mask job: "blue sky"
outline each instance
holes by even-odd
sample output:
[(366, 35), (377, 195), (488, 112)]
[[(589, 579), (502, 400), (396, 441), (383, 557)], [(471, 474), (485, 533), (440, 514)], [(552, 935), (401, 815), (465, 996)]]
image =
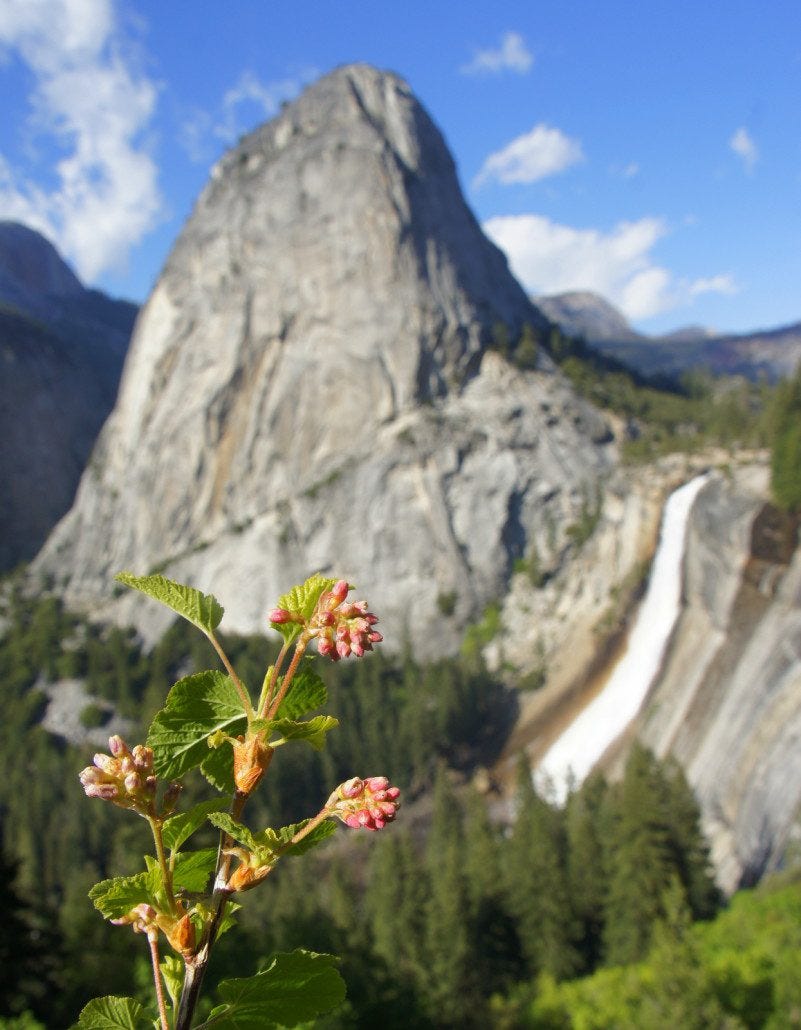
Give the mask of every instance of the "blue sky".
[(0, 0), (0, 217), (25, 221), (48, 234), (88, 284), (144, 301), (215, 160), (246, 131), (273, 115), (306, 84), (340, 64), (360, 60), (401, 73), (438, 124), (453, 152), (468, 201), (531, 294), (590, 288), (609, 298), (643, 331), (660, 332), (691, 323), (737, 332), (801, 321), (801, 2), (797, 0), (577, 0), (380, 2), (375, 0)]

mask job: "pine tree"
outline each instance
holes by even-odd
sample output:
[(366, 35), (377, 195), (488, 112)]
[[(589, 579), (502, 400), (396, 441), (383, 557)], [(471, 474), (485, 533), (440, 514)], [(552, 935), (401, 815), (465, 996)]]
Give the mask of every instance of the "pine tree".
[(425, 1001), (430, 1015), (440, 1026), (469, 1026), (476, 1007), (468, 990), (470, 979), (470, 944), (466, 917), (468, 904), (463, 868), (464, 845), (459, 807), (445, 767), (440, 765), (434, 788), (434, 811), (426, 849), (426, 862), (430, 891), (424, 910)]
[(516, 798), (517, 816), (506, 850), (507, 903), (515, 920), (522, 950), (528, 962), (531, 975), (548, 972), (558, 979), (573, 975), (579, 966), (579, 957), (572, 943), (577, 935), (570, 904), (565, 863), (564, 817), (562, 812), (542, 799), (534, 789), (527, 760), (523, 758), (520, 765)]
[(771, 486), (777, 504), (786, 510), (801, 511), (801, 363), (792, 378), (779, 384), (776, 391), (772, 414), (772, 432), (773, 440), (771, 469), (772, 473)]
[(605, 911), (604, 950), (606, 962), (612, 965), (637, 961), (647, 953), (654, 924), (663, 915), (661, 899), (675, 869), (675, 859), (668, 820), (664, 805), (664, 788), (654, 756), (640, 745), (635, 745), (628, 758), (623, 780), (617, 789), (616, 816), (609, 858), (609, 889)]
[(578, 949), (582, 958), (582, 972), (590, 972), (597, 966), (601, 959), (605, 901), (608, 889), (608, 877), (605, 863), (603, 859), (608, 831), (608, 786), (604, 777), (596, 773), (586, 779), (579, 790), (570, 795), (566, 808), (567, 854), (568, 883), (571, 902), (578, 926)]

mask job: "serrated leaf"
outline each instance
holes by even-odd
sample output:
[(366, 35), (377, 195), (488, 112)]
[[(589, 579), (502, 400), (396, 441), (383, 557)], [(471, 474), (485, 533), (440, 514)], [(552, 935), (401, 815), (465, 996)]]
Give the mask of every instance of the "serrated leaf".
[(162, 778), (175, 780), (202, 763), (208, 756), (207, 737), (219, 729), (232, 736), (243, 732), (247, 721), (237, 690), (228, 676), (216, 670), (209, 670), (180, 679), (169, 692), (165, 706), (154, 718), (148, 734), (148, 745), (153, 749), (155, 772)]
[(212, 595), (207, 595), (194, 588), (178, 583), (158, 574), (140, 577), (127, 572), (121, 572), (115, 577), (119, 582), (138, 590), (169, 608), (189, 621), (206, 634), (210, 634), (220, 623), (225, 610)]
[[(299, 856), (321, 843), (336, 832), (336, 824), (330, 818), (321, 822), (303, 838), (295, 844), (289, 844), (293, 836), (310, 821), (306, 820), (280, 829), (277, 833), (270, 831), (276, 838), (275, 850), (280, 850), (283, 855)], [(255, 838), (260, 841), (261, 833)]]
[[(310, 618), (322, 593), (332, 588), (336, 580), (315, 573), (302, 584), (294, 587), (288, 592), (280, 597), (277, 606), (295, 614), (300, 614), (305, 621)], [(302, 630), (302, 626), (297, 623), (288, 622), (279, 624), (272, 623), (273, 628), (279, 632), (287, 642), (291, 642)]]
[(218, 812), (209, 815), (209, 820), (214, 825), (226, 833), (243, 846), (252, 851), (256, 851), (258, 847), (256, 840), (249, 828), (233, 819), (228, 813)]
[(312, 711), (321, 708), (326, 704), (328, 697), (326, 685), (318, 674), (309, 665), (304, 665), (299, 668), (292, 681), (287, 694), (282, 701), (276, 714), (278, 718), (296, 720)]
[(81, 1012), (77, 1023), (73, 1026), (72, 1030), (146, 1030), (152, 1030), (153, 1020), (148, 1016), (143, 1008), (135, 999), (127, 997), (108, 996), (90, 1001)]
[(168, 994), (173, 1005), (177, 1005), (184, 981), (184, 962), (176, 956), (168, 954), (163, 959), (160, 964), (160, 969)]
[(107, 919), (120, 918), (142, 903), (152, 904), (160, 884), (158, 872), (152, 869), (130, 876), (107, 879), (96, 884), (89, 890), (89, 896), (98, 910)]
[(219, 798), (214, 798), (198, 804), (185, 812), (171, 817), (164, 822), (162, 829), (162, 837), (165, 848), (176, 852), (181, 846), (206, 820), (209, 813), (219, 811), (227, 807), (228, 803), (227, 799)]
[(218, 748), (209, 750), (207, 757), (203, 759), (200, 768), (202, 773), (211, 785), (225, 794), (231, 794), (235, 788), (233, 769), (233, 750), (229, 744)]
[(178, 854), (173, 871), (173, 885), (176, 890), (182, 889), (194, 893), (204, 892), (214, 871), (217, 858), (217, 848), (211, 848)]
[(214, 1009), (207, 1024), (222, 1030), (260, 1030), (272, 1026), (293, 1027), (316, 1018), (340, 1004), (345, 998), (345, 984), (335, 967), (336, 960), (333, 956), (300, 951), (274, 955), (264, 971), (252, 977), (227, 980), (220, 983), (218, 990), (226, 1005)]
[[(338, 725), (338, 720), (331, 716), (320, 715), (306, 721), (297, 721), (289, 719), (275, 719), (272, 724), (273, 731), (277, 732), (283, 741), (304, 741), (317, 750), (323, 750), (327, 733)], [(274, 740), (270, 744), (274, 746), (279, 742)]]

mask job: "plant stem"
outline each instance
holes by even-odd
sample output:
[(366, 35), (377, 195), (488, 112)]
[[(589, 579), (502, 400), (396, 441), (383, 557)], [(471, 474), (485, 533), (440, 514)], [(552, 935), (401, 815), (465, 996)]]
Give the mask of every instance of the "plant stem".
[(236, 689), (248, 718), (248, 722), (252, 721), (255, 715), (249, 695), (234, 669), (231, 663), (219, 642), (213, 633), (210, 632), (206, 635), (220, 658), (228, 674)]
[[(231, 856), (223, 853), (224, 849), (231, 844), (231, 838), (221, 831), (220, 843), (212, 897), (212, 916), (201, 944), (195, 955), (185, 959), (185, 975), (175, 1023), (175, 1030), (189, 1030), (197, 1003), (199, 999), (204, 975), (210, 959), (211, 953), (230, 893), (224, 885), (227, 881), (231, 863)], [(230, 813), (233, 819), (239, 820), (249, 794), (236, 791)]]
[(266, 712), (270, 705), (280, 671), (290, 646), (290, 641), (285, 641), (275, 661), (269, 683), (266, 689), (263, 693), (263, 697), (260, 704), (259, 718), (264, 718)]
[(172, 871), (166, 859), (163, 841), (161, 820), (153, 816), (146, 816), (151, 828), (165, 892), (168, 899), (171, 911), (175, 912), (177, 908), (173, 892), (173, 886)]
[(157, 931), (152, 933), (148, 932), (148, 937), (155, 988), (159, 1014), (160, 1022), (162, 1030), (169, 1030), (169, 1025), (159, 964), (158, 936)]
[(288, 690), (295, 673), (304, 654), (309, 640), (302, 634), (296, 646), (296, 649), (289, 667), (283, 679), (280, 690), (274, 699), (270, 702), (268, 711), (262, 716), (268, 720), (274, 718), (277, 711)]

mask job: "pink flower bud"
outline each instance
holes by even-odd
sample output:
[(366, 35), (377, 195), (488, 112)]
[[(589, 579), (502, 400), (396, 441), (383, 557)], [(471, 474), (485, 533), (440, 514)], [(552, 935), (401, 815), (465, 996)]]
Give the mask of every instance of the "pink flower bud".
[(119, 764), (117, 760), (106, 754), (98, 753), (93, 758), (94, 765), (100, 770), (110, 775), (115, 775), (119, 768)]
[(115, 735), (109, 738), (109, 748), (113, 756), (118, 758), (128, 753), (128, 747), (120, 736)]
[(152, 770), (153, 766), (153, 752), (151, 748), (141, 744), (135, 746), (132, 751), (132, 759), (137, 770), (144, 772), (148, 772)]
[(344, 640), (338, 640), (336, 644), (336, 651), (340, 658), (345, 658), (349, 657), (351, 650), (350, 644)]
[(129, 772), (124, 779), (124, 788), (130, 793), (134, 793), (142, 789), (143, 784), (141, 778), (137, 772)]
[(364, 783), (358, 776), (353, 778), (343, 783), (339, 789), (340, 795), (344, 798), (352, 799), (361, 795), (364, 789)]
[(331, 796), (326, 806), (330, 813), (341, 819), (348, 827), (356, 829), (361, 828), (373, 831), (381, 829), (395, 818), (399, 805), (400, 790), (396, 787), (391, 787), (387, 778), (380, 776), (364, 780), (354, 777), (342, 784)]
[(98, 784), (90, 783), (84, 786), (84, 790), (87, 797), (94, 797), (106, 800), (114, 800), (118, 795), (118, 788), (113, 784), (106, 783)]
[(338, 604), (345, 600), (350, 588), (348, 582), (345, 580), (338, 580), (331, 589), (331, 594)]
[(268, 612), (267, 617), (270, 622), (274, 624), (281, 624), (294, 621), (292, 613), (285, 609), (281, 608), (274, 608)]

